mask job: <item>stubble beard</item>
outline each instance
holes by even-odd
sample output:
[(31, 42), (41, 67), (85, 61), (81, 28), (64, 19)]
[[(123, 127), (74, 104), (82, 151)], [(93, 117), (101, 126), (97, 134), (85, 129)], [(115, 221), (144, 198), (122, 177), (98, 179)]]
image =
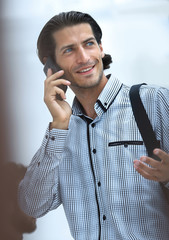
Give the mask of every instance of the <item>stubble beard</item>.
[[(102, 64), (102, 69), (100, 70), (99, 75), (96, 80), (92, 81), (94, 83), (89, 82), (88, 84), (84, 83), (85, 84), (79, 84), (74, 81), (70, 81), (72, 80), (68, 78), (70, 77), (66, 78), (71, 82), (71, 87), (73, 87), (81, 89), (90, 89), (95, 87), (99, 85), (103, 77), (103, 66)], [(90, 78), (92, 76), (88, 75), (90, 76), (86, 76), (86, 78)]]

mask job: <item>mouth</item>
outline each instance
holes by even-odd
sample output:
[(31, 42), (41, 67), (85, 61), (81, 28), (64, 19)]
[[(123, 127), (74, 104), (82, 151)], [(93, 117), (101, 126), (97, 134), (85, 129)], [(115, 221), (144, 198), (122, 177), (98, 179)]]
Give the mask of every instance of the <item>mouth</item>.
[(81, 68), (81, 69), (77, 71), (77, 73), (83, 75), (87, 75), (92, 73), (95, 66), (95, 65), (91, 66), (88, 66), (84, 68)]

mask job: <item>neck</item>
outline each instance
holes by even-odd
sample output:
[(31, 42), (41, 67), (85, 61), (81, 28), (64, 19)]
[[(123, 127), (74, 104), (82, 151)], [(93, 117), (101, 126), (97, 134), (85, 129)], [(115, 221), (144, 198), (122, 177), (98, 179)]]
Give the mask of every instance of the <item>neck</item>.
[(107, 82), (107, 79), (105, 75), (104, 77), (104, 81), (103, 81), (98, 85), (94, 87), (90, 88), (85, 88), (87, 89), (82, 88), (72, 89), (74, 92), (78, 100), (81, 104), (82, 105), (86, 115), (91, 118), (94, 119), (95, 119), (97, 115), (94, 109), (94, 106), (98, 98), (98, 97), (103, 89)]

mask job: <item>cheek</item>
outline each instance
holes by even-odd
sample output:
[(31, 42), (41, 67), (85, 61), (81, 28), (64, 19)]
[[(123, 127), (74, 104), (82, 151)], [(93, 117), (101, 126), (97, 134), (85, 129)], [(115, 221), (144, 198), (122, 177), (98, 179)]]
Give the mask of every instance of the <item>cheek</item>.
[(73, 77), (73, 74), (71, 70), (69, 69), (65, 69), (64, 72), (64, 76), (66, 79), (70, 79), (70, 81)]
[(70, 74), (71, 71), (69, 66), (65, 64), (64, 65), (60, 64), (61, 69), (64, 70), (64, 75), (66, 75)]
[(105, 55), (104, 52), (99, 52), (96, 58), (97, 60), (98, 58), (98, 61), (102, 63), (102, 60)]

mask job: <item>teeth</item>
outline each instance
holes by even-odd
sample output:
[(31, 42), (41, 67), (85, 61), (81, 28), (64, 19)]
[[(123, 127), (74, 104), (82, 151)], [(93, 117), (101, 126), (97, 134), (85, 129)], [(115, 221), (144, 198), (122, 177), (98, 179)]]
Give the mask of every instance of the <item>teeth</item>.
[(81, 73), (86, 72), (92, 69), (92, 67), (79, 71)]

